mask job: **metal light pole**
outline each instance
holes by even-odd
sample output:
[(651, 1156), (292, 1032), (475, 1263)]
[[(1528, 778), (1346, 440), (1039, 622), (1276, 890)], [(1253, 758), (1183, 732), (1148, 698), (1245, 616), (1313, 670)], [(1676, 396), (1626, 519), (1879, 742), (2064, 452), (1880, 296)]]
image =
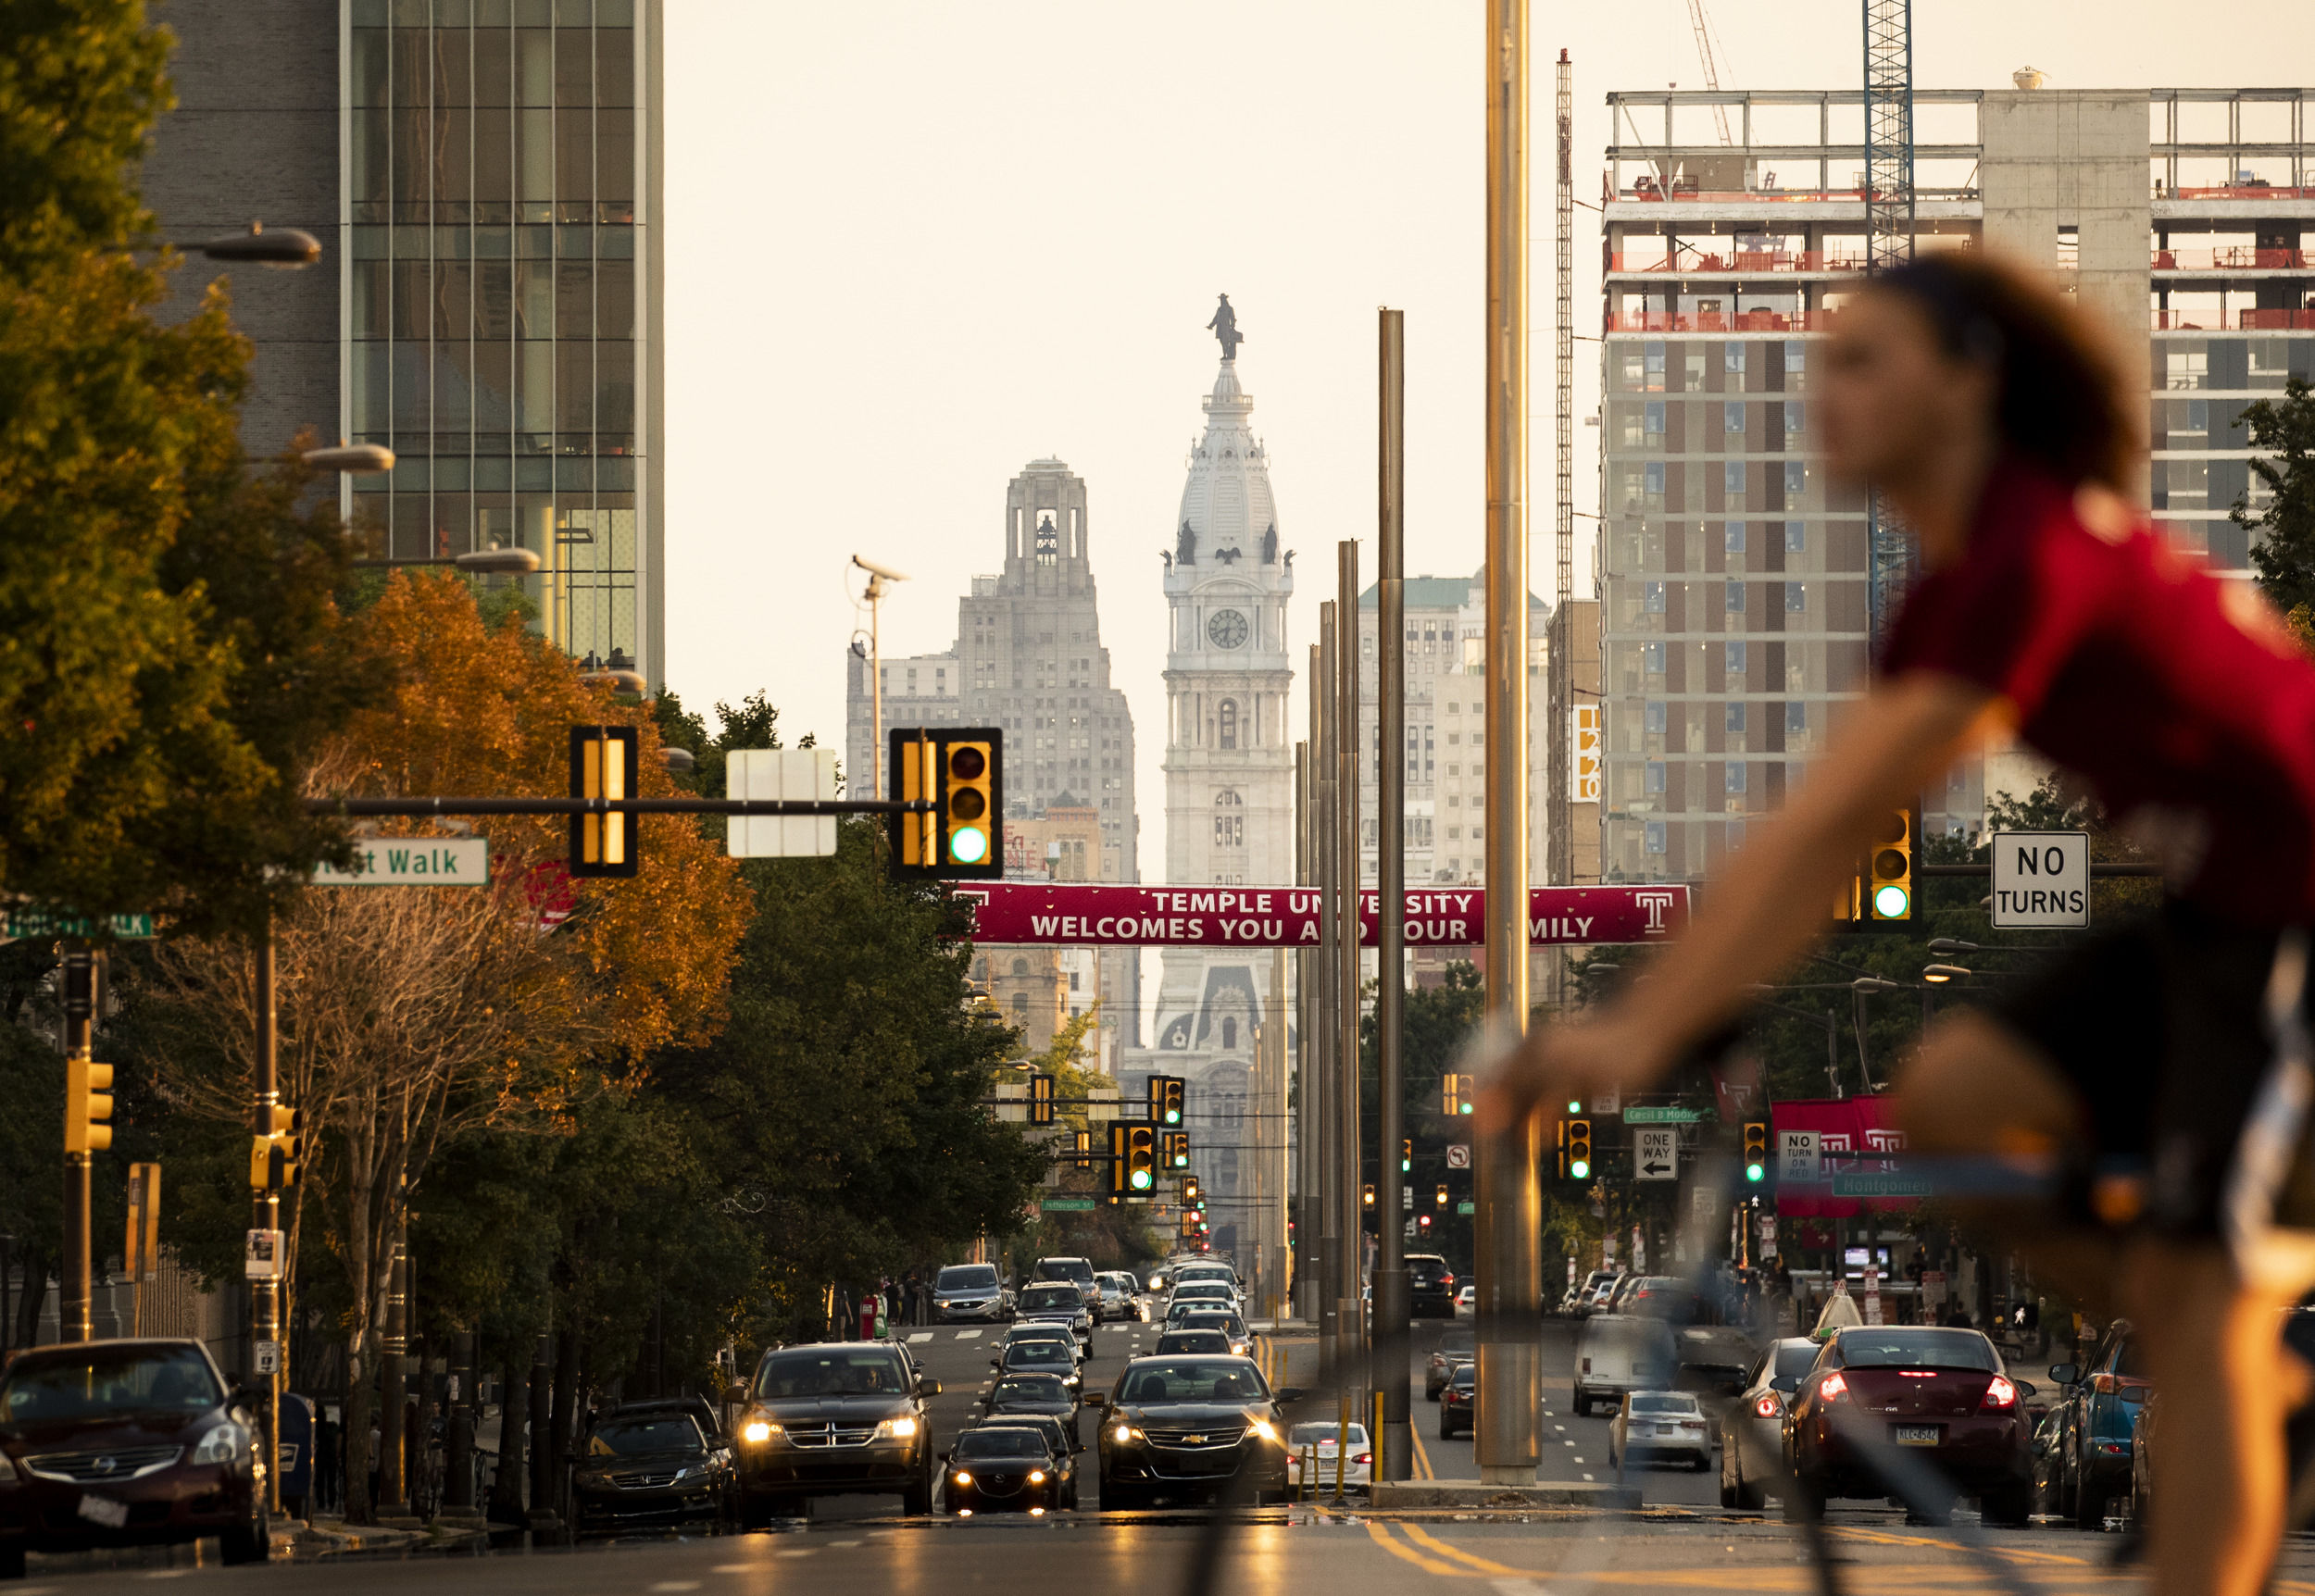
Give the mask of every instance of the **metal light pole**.
[[(1295, 1061), (1298, 1088), (1295, 1094), (1294, 1241), (1291, 1286), (1294, 1315), (1315, 1323), (1318, 1319), (1316, 1240), (1320, 1232), (1316, 1210), (1317, 1177), (1314, 1102), (1315, 1089), (1312, 971), (1310, 954), (1299, 949), (1294, 953), (1297, 1038)], [(1295, 745), (1295, 884), (1308, 890), (1312, 884), (1311, 742), (1303, 741)], [(1308, 728), (1314, 738), (1317, 729), (1315, 719)]]
[[(1489, 1023), (1502, 1035), (1525, 1030), (1529, 1004), (1526, 734), (1528, 729), (1526, 516), (1528, 145), (1528, 10), (1526, 0), (1487, 0), (1486, 8), (1486, 860), (1485, 996)], [(1474, 1175), (1478, 1286), (1476, 1457), (1482, 1483), (1533, 1483), (1540, 1452), (1538, 1119), (1532, 1117), (1500, 1136), (1479, 1140)]]
[[(59, 1279), (59, 1340), (82, 1343), (93, 1340), (92, 1158), (94, 1151), (108, 1144), (109, 1137), (92, 1128), (85, 1115), (91, 1094), (69, 1087), (66, 1094), (65, 1160), (63, 1174), (63, 1256)], [(61, 960), (64, 992), (64, 1036), (68, 1081), (96, 1079), (93, 1059), (93, 1025), (101, 1003), (103, 954), (77, 941), (69, 943)]]
[(1360, 891), (1359, 762), (1362, 735), (1359, 711), (1358, 560), (1356, 542), (1339, 542), (1334, 726), (1337, 761), (1335, 816), (1337, 955), (1337, 1153), (1340, 1159), (1342, 1335), (1345, 1362), (1360, 1355), (1365, 1340), (1365, 1315), (1360, 1289), (1363, 1276), (1364, 1233), (1360, 1198)]
[[(269, 908), (263, 931), (256, 942), (256, 1032), (254, 1040), (254, 1133), (260, 1138), (272, 1135), (281, 1098), (279, 1087), (277, 956), (272, 911)], [(280, 1512), (279, 1418), (282, 1383), (280, 1271), (286, 1262), (276, 1248), (274, 1276), (250, 1279), (250, 1333), (253, 1363), (260, 1365), (270, 1394), (265, 1421), (269, 1510)], [(280, 1192), (269, 1184), (253, 1192), (252, 1228), (270, 1235), (279, 1232)]]
[(884, 595), (884, 582), (908, 580), (904, 574), (870, 562), (855, 554), (850, 563), (868, 573), (868, 582), (862, 595), (870, 611), (869, 656), (871, 669), (871, 734), (870, 742), (872, 797), (883, 793), (881, 773), (881, 762), (883, 736), (882, 707), (881, 642), (881, 603)]
[(1395, 1480), (1412, 1478), (1408, 1349), (1410, 1312), (1404, 1253), (1401, 1144), (1405, 1135), (1403, 1082), (1405, 837), (1404, 529), (1404, 312), (1384, 308), (1379, 318), (1378, 621), (1377, 625), (1378, 930), (1378, 1216), (1380, 1248), (1373, 1287), (1375, 1367), (1383, 1401), (1379, 1479)]
[(1333, 911), (1341, 887), (1336, 831), (1340, 824), (1338, 737), (1333, 685), (1339, 644), (1335, 603), (1323, 600), (1320, 606), (1320, 639), (1311, 686), (1318, 735), (1315, 789), (1314, 859), (1318, 867), (1320, 943), (1316, 1033), (1321, 1047), (1316, 1065), (1320, 1265), (1320, 1343), (1321, 1365), (1329, 1380), (1339, 1377), (1344, 1348), (1340, 1307), (1344, 1291), (1340, 1137), (1339, 916)]

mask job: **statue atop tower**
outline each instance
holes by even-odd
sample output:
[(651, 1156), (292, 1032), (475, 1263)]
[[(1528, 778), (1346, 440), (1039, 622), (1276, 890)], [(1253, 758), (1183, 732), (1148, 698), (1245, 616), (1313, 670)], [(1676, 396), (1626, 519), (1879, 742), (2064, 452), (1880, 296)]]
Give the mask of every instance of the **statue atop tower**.
[(1208, 329), (1215, 332), (1222, 349), (1224, 361), (1233, 361), (1237, 345), (1245, 341), (1245, 336), (1237, 330), (1236, 317), (1226, 293), (1219, 295), (1219, 305), (1214, 317), (1208, 325)]

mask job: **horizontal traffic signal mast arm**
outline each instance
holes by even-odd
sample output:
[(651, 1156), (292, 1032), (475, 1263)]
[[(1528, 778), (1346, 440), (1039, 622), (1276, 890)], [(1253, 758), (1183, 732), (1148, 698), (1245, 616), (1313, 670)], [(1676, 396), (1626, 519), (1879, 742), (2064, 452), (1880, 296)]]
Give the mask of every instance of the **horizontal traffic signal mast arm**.
[(803, 816), (930, 813), (936, 807), (931, 801), (860, 800), (792, 800), (674, 798), (590, 799), (560, 797), (352, 797), (307, 799), (306, 812), (316, 815), (417, 817), (517, 815), (560, 816), (615, 814), (692, 814), (747, 816)]
[[(1955, 864), (1917, 864), (1912, 867), (1916, 875), (1927, 877), (1991, 878), (1993, 866), (1988, 862)], [(2089, 873), (2094, 877), (2158, 878), (2165, 873), (2159, 865), (2121, 862), (2093, 862), (2089, 865)]]

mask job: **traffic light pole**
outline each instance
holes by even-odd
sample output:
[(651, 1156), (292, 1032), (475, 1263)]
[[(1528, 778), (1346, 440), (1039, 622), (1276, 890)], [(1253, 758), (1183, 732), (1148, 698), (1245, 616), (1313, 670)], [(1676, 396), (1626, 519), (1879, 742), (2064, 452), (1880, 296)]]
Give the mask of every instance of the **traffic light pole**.
[(1378, 747), (1378, 1223), (1380, 1248), (1374, 1280), (1374, 1368), (1383, 1405), (1379, 1478), (1394, 1481), (1412, 1478), (1412, 1450), (1408, 1340), (1410, 1318), (1402, 1221), (1404, 1183), (1398, 1153), (1405, 1135), (1402, 1038), (1404, 1016), (1404, 791), (1405, 770), (1404, 616), (1404, 312), (1385, 308), (1379, 313), (1378, 620), (1377, 625)]
[[(84, 1110), (78, 1093), (69, 1089), (66, 1094), (66, 1149), (62, 1188), (63, 1256), (59, 1284), (59, 1340), (68, 1343), (93, 1340), (92, 1153), (77, 1147), (72, 1120)], [(81, 1078), (93, 1059), (93, 1030), (98, 999), (98, 954), (76, 941), (64, 954), (65, 1007), (64, 1038), (69, 1082)]]
[[(1315, 1035), (1320, 1050), (1311, 1074), (1317, 1090), (1313, 1111), (1320, 1181), (1320, 1354), (1325, 1381), (1339, 1379), (1343, 1348), (1341, 1317), (1344, 1199), (1339, 1139), (1339, 920), (1320, 907)], [(1331, 904), (1339, 890), (1337, 847), (1339, 768), (1333, 682), (1339, 643), (1335, 603), (1324, 600), (1320, 606), (1319, 660), (1310, 681), (1318, 739), (1314, 755), (1314, 850), (1320, 905)]]
[[(254, 1131), (258, 1137), (269, 1137), (274, 1131), (274, 1110), (281, 1105), (278, 1062), (277, 965), (273, 918), (269, 909), (264, 927), (255, 945)], [(277, 1255), (275, 1277), (250, 1280), (250, 1337), (253, 1363), (259, 1356), (257, 1349), (269, 1342), (274, 1350), (265, 1377), (269, 1394), (263, 1423), (269, 1511), (281, 1513), (280, 1412), (284, 1376), (280, 1315), (282, 1281), (280, 1271), (287, 1262)], [(252, 1228), (271, 1232), (279, 1230), (279, 1191), (269, 1184), (253, 1192)]]
[(1335, 1146), (1341, 1164), (1340, 1349), (1345, 1378), (1365, 1349), (1365, 1312), (1360, 1291), (1364, 1230), (1360, 1202), (1360, 961), (1358, 773), (1360, 749), (1358, 544), (1348, 540), (1339, 542), (1334, 729), (1337, 763), (1334, 831), (1336, 894), (1333, 901), (1337, 928), (1337, 1128)]
[[(1315, 1324), (1319, 1316), (1315, 1195), (1317, 1191), (1314, 1094), (1316, 1081), (1311, 957), (1306, 951), (1294, 952), (1296, 1041), (1295, 1066), (1299, 1089), (1295, 1091), (1294, 1148), (1294, 1244), (1291, 1288), (1295, 1315)], [(1310, 739), (1295, 744), (1295, 883), (1306, 888), (1313, 885), (1311, 785), (1310, 761), (1317, 728), (1314, 720), (1309, 726)]]
[[(1484, 992), (1488, 1019), (1499, 1043), (1525, 1029), (1529, 1005), (1527, 892), (1528, 593), (1526, 536), (1528, 137), (1528, 0), (1486, 0), (1484, 51), (1486, 92), (1485, 700), (1486, 882)], [(1475, 1453), (1482, 1483), (1527, 1484), (1535, 1480), (1540, 1438), (1540, 1197), (1537, 1186), (1538, 1117), (1479, 1141), (1474, 1152), (1475, 1250), (1478, 1273)]]

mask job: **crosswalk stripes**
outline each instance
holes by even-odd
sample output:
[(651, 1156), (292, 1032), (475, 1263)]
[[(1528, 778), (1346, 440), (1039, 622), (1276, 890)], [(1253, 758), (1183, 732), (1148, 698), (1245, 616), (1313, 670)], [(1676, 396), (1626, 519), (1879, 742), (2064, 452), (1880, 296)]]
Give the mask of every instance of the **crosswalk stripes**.
[(932, 1331), (917, 1331), (909, 1334), (906, 1339), (909, 1344), (918, 1344), (931, 1341), (934, 1338)]

